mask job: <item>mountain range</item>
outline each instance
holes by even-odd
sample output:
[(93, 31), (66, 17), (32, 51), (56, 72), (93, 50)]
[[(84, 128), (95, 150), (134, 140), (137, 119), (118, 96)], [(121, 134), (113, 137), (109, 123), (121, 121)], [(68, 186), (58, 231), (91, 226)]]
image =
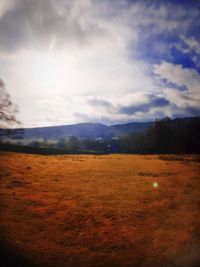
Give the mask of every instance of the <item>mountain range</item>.
[(103, 124), (97, 123), (82, 123), (70, 125), (65, 125), (48, 127), (28, 128), (24, 128), (24, 139), (41, 139), (39, 138), (47, 139), (54, 139), (69, 138), (70, 136), (74, 136), (80, 139), (90, 139), (101, 138), (108, 139), (114, 137), (118, 137), (125, 134), (134, 132), (137, 133), (145, 131), (148, 128), (153, 125), (153, 122), (138, 123), (134, 122), (134, 123), (123, 124), (108, 126)]
[[(66, 139), (70, 137), (70, 136), (74, 136), (80, 139), (94, 139), (98, 138), (109, 139), (122, 136), (131, 133), (141, 133), (146, 131), (146, 130), (154, 125), (155, 121), (148, 122), (135, 122), (124, 124), (119, 124), (108, 126), (104, 124), (96, 123), (81, 123), (69, 125), (54, 126), (48, 127), (26, 128), (23, 129), (23, 139), (51, 139), (58, 140), (62, 138)], [(175, 119), (171, 120), (171, 124), (175, 124), (179, 119), (187, 128), (187, 124), (191, 122), (194, 118), (200, 120), (200, 117), (185, 117), (187, 118)], [(14, 130), (11, 138), (15, 138), (17, 135)], [(0, 129), (0, 136), (4, 136), (2, 128)]]

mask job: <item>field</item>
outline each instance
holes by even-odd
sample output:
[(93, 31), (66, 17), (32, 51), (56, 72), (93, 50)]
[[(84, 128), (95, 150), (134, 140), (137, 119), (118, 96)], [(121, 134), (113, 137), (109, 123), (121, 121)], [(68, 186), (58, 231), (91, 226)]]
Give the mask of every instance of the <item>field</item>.
[(143, 266), (161, 267), (196, 267), (200, 265), (200, 157), (193, 155), (119, 155), (73, 155), (51, 156), (31, 155), (12, 153), (0, 153), (0, 209), (1, 253), (1, 267), (29, 266), (76, 267), (98, 266), (135, 267)]

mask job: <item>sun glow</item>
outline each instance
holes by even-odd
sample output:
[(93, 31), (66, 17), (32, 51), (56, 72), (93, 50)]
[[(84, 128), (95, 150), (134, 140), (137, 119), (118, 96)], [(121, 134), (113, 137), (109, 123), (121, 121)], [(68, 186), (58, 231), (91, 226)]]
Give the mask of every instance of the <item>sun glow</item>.
[(51, 91), (55, 91), (59, 88), (64, 87), (66, 83), (66, 75), (69, 68), (69, 65), (66, 64), (66, 60), (62, 54), (55, 53), (51, 52), (31, 52), (20, 55), (20, 59), (18, 59), (17, 70), (17, 75), (20, 75), (21, 79), (28, 87), (38, 91), (50, 93)]
[(97, 79), (94, 79), (95, 73), (92, 69), (90, 62), (88, 62), (87, 57), (83, 56), (79, 51), (75, 50), (70, 51), (66, 49), (61, 51), (49, 51), (45, 52), (41, 51), (28, 51), (22, 52), (18, 54), (15, 60), (15, 73), (20, 82), (30, 91), (37, 92), (40, 97), (45, 95), (49, 97), (49, 95), (54, 96), (64, 95), (70, 96), (76, 93), (80, 93), (85, 92), (86, 88), (95, 87)]
[(44, 89), (53, 88), (57, 86), (62, 83), (63, 83), (65, 75), (64, 74), (64, 66), (61, 59), (57, 56), (53, 54), (39, 54), (41, 55), (34, 56), (30, 61), (30, 68), (26, 71), (28, 71), (28, 75), (33, 82), (40, 87), (43, 87)]

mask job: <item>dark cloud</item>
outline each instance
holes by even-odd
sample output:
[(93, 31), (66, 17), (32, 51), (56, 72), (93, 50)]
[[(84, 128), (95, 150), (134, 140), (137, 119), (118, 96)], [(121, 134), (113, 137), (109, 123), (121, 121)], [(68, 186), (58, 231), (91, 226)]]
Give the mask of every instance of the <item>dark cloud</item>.
[(101, 98), (97, 98), (95, 97), (93, 98), (89, 98), (86, 100), (89, 105), (90, 103), (90, 105), (98, 107), (109, 108), (114, 107), (111, 105), (113, 104), (108, 101)]
[(188, 116), (188, 115), (195, 116), (200, 116), (200, 107), (189, 106), (184, 109), (184, 113)]
[[(133, 103), (129, 105), (121, 104), (122, 105), (115, 103), (115, 104), (104, 99), (95, 97), (86, 99), (87, 104), (89, 104), (95, 108), (93, 109), (99, 108), (99, 107), (104, 109), (105, 111), (109, 109), (110, 113), (110, 116), (115, 115), (133, 115), (139, 112), (146, 113), (148, 113), (153, 107), (161, 108), (165, 107), (171, 104), (169, 100), (168, 100), (164, 97), (158, 96), (151, 94), (145, 94), (142, 96), (143, 100), (143, 101), (139, 103), (136, 103), (137, 99), (135, 99), (135, 104), (133, 101)], [(83, 115), (78, 113), (79, 118), (81, 116)], [(164, 114), (162, 110), (158, 112), (162, 112), (162, 114)]]
[(130, 105), (126, 106), (124, 106), (120, 107), (119, 112), (123, 114), (133, 115), (134, 114), (138, 112), (149, 112), (151, 108), (156, 107), (165, 107), (169, 105), (171, 103), (167, 99), (163, 97), (157, 96), (150, 94), (146, 94), (145, 96), (147, 99), (148, 100), (143, 103), (136, 104), (134, 103)]
[[(187, 91), (189, 90), (187, 86), (185, 85), (179, 85), (175, 83), (171, 82), (165, 78), (162, 78), (159, 80), (169, 88), (176, 89), (180, 91)], [(155, 76), (159, 77), (158, 75)]]

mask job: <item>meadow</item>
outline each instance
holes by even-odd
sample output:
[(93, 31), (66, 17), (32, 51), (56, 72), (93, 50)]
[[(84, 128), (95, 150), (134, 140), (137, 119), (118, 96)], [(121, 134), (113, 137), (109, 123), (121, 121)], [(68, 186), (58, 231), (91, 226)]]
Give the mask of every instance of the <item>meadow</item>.
[(68, 155), (48, 156), (0, 152), (0, 200), (1, 262), (0, 266), (7, 267), (23, 266), (78, 267), (98, 266), (135, 267), (143, 266), (166, 267), (196, 267), (200, 265), (200, 157), (196, 155), (127, 155), (123, 154), (103, 155)]

